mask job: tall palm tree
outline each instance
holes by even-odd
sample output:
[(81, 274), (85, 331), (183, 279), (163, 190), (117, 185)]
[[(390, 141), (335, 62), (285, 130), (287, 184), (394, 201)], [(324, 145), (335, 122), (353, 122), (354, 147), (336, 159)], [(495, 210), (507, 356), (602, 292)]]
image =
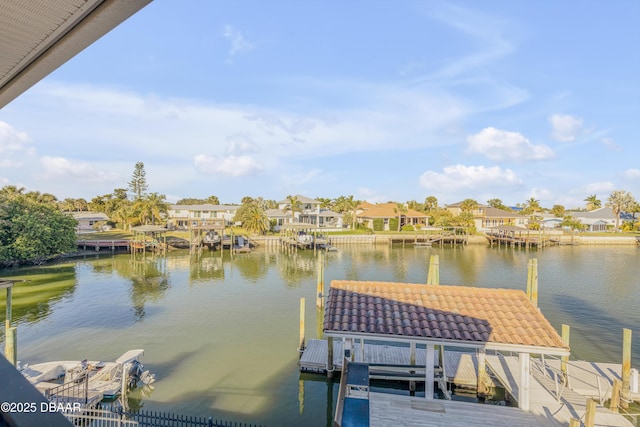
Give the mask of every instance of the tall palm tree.
[(615, 229), (617, 232), (619, 225), (620, 213), (624, 211), (628, 211), (632, 208), (635, 201), (634, 197), (628, 191), (617, 190), (612, 192), (608, 199), (606, 206), (610, 207), (616, 217)]
[(585, 202), (587, 202), (586, 207), (587, 210), (589, 211), (597, 209), (601, 207), (601, 201), (598, 199), (596, 194), (593, 194), (584, 199)]
[(270, 229), (269, 220), (265, 213), (264, 209), (259, 204), (256, 200), (247, 204), (246, 205), (241, 220), (244, 228), (250, 233), (263, 234)]
[(525, 202), (525, 208), (522, 210), (528, 214), (534, 214), (537, 212), (542, 210), (539, 200), (538, 200), (533, 197), (532, 197)]
[(408, 207), (401, 203), (396, 203), (396, 207), (394, 207), (394, 211), (398, 216), (398, 222), (397, 231), (399, 232), (401, 231), (401, 227), (402, 217), (404, 215), (408, 212)]
[(463, 212), (467, 212), (471, 213), (478, 208), (478, 203), (476, 200), (472, 199), (466, 199), (461, 203), (460, 208)]
[(139, 219), (142, 224), (148, 224), (150, 223), (155, 226), (156, 220), (161, 221), (162, 219), (162, 214), (167, 212), (168, 206), (166, 202), (166, 196), (154, 192), (144, 195), (135, 205), (136, 209), (139, 213), (138, 214)]
[(297, 196), (289, 195), (287, 197), (288, 204), (285, 208), (285, 210), (290, 210), (291, 212), (291, 223), (295, 222), (295, 213), (297, 212), (301, 212), (301, 204)]

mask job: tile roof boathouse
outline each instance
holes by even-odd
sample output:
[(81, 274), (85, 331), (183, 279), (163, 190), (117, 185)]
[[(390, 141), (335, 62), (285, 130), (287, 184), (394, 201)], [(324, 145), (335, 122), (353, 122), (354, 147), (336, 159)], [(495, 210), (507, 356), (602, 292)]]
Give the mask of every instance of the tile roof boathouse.
[(486, 350), (509, 351), (520, 355), (522, 394), (518, 399), (519, 407), (528, 411), (529, 354), (568, 356), (569, 350), (553, 327), (532, 302), (519, 290), (369, 281), (333, 280), (330, 285), (323, 326), (325, 336), (343, 339), (343, 348), (348, 349), (354, 339), (401, 342), (426, 345), (427, 351), (425, 395), (427, 399), (433, 399), (434, 369), (434, 345), (473, 349), (483, 354)]

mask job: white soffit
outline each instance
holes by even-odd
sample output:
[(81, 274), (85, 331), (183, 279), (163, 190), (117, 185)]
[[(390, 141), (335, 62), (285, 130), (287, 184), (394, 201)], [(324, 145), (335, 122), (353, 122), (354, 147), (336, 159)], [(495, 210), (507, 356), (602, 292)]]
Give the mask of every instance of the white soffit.
[(54, 70), (149, 3), (152, 0), (0, 0), (0, 109)]

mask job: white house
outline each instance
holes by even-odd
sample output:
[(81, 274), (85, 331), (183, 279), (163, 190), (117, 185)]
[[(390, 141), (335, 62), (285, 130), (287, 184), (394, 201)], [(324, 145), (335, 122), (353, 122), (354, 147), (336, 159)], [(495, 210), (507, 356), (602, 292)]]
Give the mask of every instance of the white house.
[(201, 204), (199, 205), (170, 205), (167, 214), (167, 224), (169, 228), (180, 229), (187, 229), (192, 226), (197, 226), (209, 223), (224, 221), (224, 225), (231, 225), (236, 212), (239, 207), (238, 205), (223, 205)]
[(295, 195), (299, 203), (298, 211), (292, 216), (290, 203), (288, 199), (281, 200), (278, 204), (278, 210), (267, 210), (267, 216), (271, 219), (283, 220), (279, 225), (283, 223), (298, 222), (312, 225), (324, 228), (342, 228), (343, 224), (342, 215), (328, 209), (322, 209), (320, 201), (301, 195)]
[(97, 231), (101, 231), (105, 230), (106, 225), (106, 221), (109, 221), (109, 217), (105, 213), (97, 212), (88, 212), (84, 211), (82, 212), (72, 212), (71, 215), (78, 223), (76, 230), (77, 233), (89, 233)]

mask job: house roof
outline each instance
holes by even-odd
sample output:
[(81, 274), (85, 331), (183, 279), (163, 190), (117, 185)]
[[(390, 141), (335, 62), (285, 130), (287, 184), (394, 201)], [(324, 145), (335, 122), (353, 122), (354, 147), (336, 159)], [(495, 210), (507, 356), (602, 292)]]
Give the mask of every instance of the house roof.
[(615, 220), (616, 216), (613, 211), (610, 207), (603, 207), (590, 211), (574, 211), (570, 213), (574, 218), (579, 219), (587, 218), (592, 219)]
[[(446, 205), (447, 208), (452, 207), (461, 207), (461, 205), (465, 202), (463, 201), (462, 201)], [(478, 203), (477, 206), (479, 208), (486, 208), (490, 206), (486, 205)]]
[(491, 218), (517, 218), (521, 217), (521, 215), (516, 213), (507, 211), (489, 206), (488, 206), (484, 208), (486, 217)]
[(389, 282), (334, 280), (330, 286), (323, 327), (328, 336), (357, 336), (374, 339), (394, 338), (409, 341), (420, 341), (456, 344), (494, 349), (527, 349), (547, 354), (568, 354), (568, 349), (556, 331), (531, 301), (521, 290), (399, 283)]
[(4, 1), (0, 3), (0, 109), (64, 63), (150, 2), (152, 0), (58, 0), (54, 1)]
[[(369, 207), (363, 208), (362, 207), (363, 211), (357, 214), (358, 217), (369, 218), (397, 218), (398, 216), (396, 203), (379, 203), (381, 204), (370, 205)], [(407, 209), (407, 212), (403, 214), (403, 216), (413, 218), (428, 218), (428, 215), (424, 214), (413, 209)]]
[(79, 220), (87, 220), (102, 221), (106, 221), (110, 219), (105, 213), (99, 212), (89, 212), (83, 211), (81, 212), (72, 212), (71, 214), (74, 219)]
[[(299, 195), (295, 195), (295, 196), (300, 203), (305, 203), (310, 204), (308, 203), (315, 204), (319, 204), (320, 202), (319, 201), (305, 196)], [(285, 199), (282, 200), (277, 203), (279, 204), (289, 204), (289, 200), (285, 198)]]
[(270, 218), (277, 218), (290, 216), (291, 215), (279, 209), (266, 209), (265, 212), (266, 216)]
[(202, 204), (196, 205), (170, 205), (169, 209), (172, 210), (203, 211), (233, 211), (237, 210), (240, 206), (236, 205), (224, 205)]

